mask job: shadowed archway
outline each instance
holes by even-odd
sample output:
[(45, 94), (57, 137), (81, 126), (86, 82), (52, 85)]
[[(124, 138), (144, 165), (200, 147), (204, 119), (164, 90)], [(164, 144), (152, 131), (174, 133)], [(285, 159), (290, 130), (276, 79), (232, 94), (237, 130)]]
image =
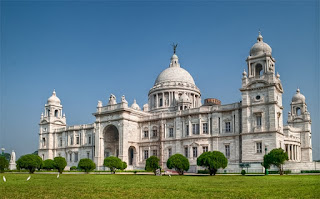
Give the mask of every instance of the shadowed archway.
[(111, 156), (119, 157), (119, 132), (116, 126), (112, 125), (108, 125), (110, 126), (105, 127), (103, 131), (104, 139), (104, 158)]

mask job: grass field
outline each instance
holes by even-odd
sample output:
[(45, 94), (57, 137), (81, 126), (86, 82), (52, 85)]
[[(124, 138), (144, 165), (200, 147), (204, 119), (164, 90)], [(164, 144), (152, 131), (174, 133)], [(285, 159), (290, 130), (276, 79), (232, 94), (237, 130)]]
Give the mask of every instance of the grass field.
[(26, 181), (28, 174), (4, 174), (8, 182), (3, 182), (1, 174), (0, 191), (0, 198), (320, 198), (320, 175), (314, 176), (300, 176), (296, 175), (280, 176), (225, 176), (221, 175), (217, 176), (174, 176), (170, 177), (166, 176), (136, 175), (73, 175), (62, 174), (58, 180), (56, 175), (46, 174), (32, 174), (30, 180)]

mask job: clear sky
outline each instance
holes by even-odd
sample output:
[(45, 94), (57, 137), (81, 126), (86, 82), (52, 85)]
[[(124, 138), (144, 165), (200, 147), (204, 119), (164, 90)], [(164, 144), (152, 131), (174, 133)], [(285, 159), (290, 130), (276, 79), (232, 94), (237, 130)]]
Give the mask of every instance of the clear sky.
[(242, 73), (247, 67), (245, 62), (251, 47), (255, 42), (260, 28), (264, 39), (273, 49), (272, 55), (277, 61), (275, 66), (281, 77), (283, 88), (284, 121), (286, 122), (291, 99), (298, 87), (305, 96), (312, 119), (313, 154), (315, 159), (320, 159), (319, 74), (319, 2), (309, 1), (187, 1), (133, 1), (93, 1), (1, 1), (1, 110), (0, 147), (5, 147), (7, 153), (14, 149), (18, 155), (34, 152), (38, 147), (38, 138), (40, 115), (54, 88), (61, 100), (68, 125), (93, 123), (95, 118), (91, 114), (96, 111), (97, 100), (102, 100), (105, 105), (111, 93), (115, 94), (119, 101), (124, 94), (130, 105), (135, 98), (141, 107), (147, 102), (147, 95), (158, 74), (169, 66), (173, 42), (178, 43), (177, 54), (180, 59), (181, 66), (190, 72), (201, 91), (203, 99), (211, 97), (220, 99), (223, 104), (231, 103), (242, 100), (240, 90)]

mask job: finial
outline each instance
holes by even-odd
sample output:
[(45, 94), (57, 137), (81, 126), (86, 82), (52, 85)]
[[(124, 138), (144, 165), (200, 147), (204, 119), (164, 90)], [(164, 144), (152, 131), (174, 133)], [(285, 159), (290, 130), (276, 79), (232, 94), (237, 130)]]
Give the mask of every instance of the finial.
[(135, 98), (133, 103), (136, 104), (136, 100)]
[(242, 74), (244, 76), (244, 78), (247, 74), (245, 70), (245, 68)]
[(259, 42), (263, 41), (263, 38), (261, 34), (260, 27), (259, 30), (258, 35), (257, 42)]
[(278, 71), (276, 76), (279, 80), (280, 76), (280, 73), (279, 75)]
[(174, 53), (175, 55), (176, 53), (176, 49), (178, 45), (178, 44), (173, 43), (172, 45)]
[(54, 89), (52, 94), (55, 95), (56, 95), (55, 89)]
[(299, 86), (296, 91), (297, 93), (301, 93), (300, 92)]

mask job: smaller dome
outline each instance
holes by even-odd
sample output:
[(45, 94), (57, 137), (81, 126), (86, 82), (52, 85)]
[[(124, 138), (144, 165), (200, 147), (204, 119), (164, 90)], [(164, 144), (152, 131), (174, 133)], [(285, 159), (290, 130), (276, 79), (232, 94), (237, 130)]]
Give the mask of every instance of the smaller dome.
[(295, 95), (292, 97), (292, 102), (301, 103), (305, 103), (305, 96), (300, 93), (300, 89), (298, 88)]
[(180, 96), (179, 101), (180, 102), (190, 102), (190, 100), (188, 96), (187, 97), (186, 93), (184, 93)]
[(47, 104), (56, 105), (60, 105), (60, 101), (61, 103), (60, 99), (56, 96), (56, 93), (54, 89), (52, 95), (52, 96), (48, 98)]
[(271, 54), (272, 53), (272, 49), (271, 48), (267, 43), (263, 42), (263, 38), (260, 32), (259, 33), (259, 34), (257, 38), (257, 43), (254, 44), (250, 50), (250, 56), (254, 56), (261, 55), (265, 53)]
[(137, 105), (135, 98), (134, 101), (132, 105), (131, 104), (131, 108), (137, 110), (141, 110), (138, 104)]

